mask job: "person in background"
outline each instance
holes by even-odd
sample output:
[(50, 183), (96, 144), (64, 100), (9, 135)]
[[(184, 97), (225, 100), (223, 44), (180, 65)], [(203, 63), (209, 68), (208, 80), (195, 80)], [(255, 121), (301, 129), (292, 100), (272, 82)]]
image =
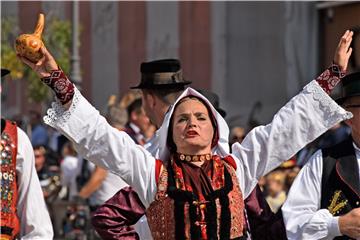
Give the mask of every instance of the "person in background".
[(79, 183), (79, 178), (82, 173), (82, 165), (84, 160), (78, 155), (72, 143), (68, 141), (63, 145), (62, 151), (61, 149), (62, 154), (61, 169), (61, 185), (66, 189), (66, 193), (64, 197), (65, 200), (72, 201), (77, 196), (79, 191), (78, 187)]
[(286, 193), (288, 192), (293, 182), (300, 170), (300, 168), (297, 163), (297, 160), (296, 155), (294, 156), (280, 165), (280, 166), (277, 170), (281, 171), (285, 176), (285, 184), (284, 189)]
[(286, 193), (288, 193), (295, 179), (299, 173), (300, 171), (300, 167), (296, 166), (294, 166), (288, 173), (287, 171), (285, 182), (285, 187)]
[[(46, 159), (46, 150), (44, 146), (40, 145), (38, 146), (34, 146), (33, 148), (35, 156), (35, 168), (37, 172), (38, 175), (42, 174), (43, 172), (46, 174), (45, 172), (47, 172), (45, 168), (47, 168)], [(38, 177), (41, 178), (40, 176)]]
[(125, 131), (137, 144), (144, 145), (146, 141), (145, 133), (150, 126), (150, 121), (145, 112), (142, 106), (142, 102), (141, 98), (139, 98), (132, 101), (127, 108), (128, 117), (128, 121), (125, 127)]
[(275, 214), (286, 200), (285, 183), (286, 174), (279, 170), (277, 170), (268, 174), (266, 178), (267, 178), (267, 185), (266, 183), (267, 194), (266, 201), (268, 202), (271, 209)]
[(126, 109), (128, 105), (129, 104), (122, 99), (128, 98), (132, 98), (132, 94), (127, 92), (118, 104), (116, 95), (111, 95), (108, 100), (106, 113), (105, 117), (110, 125), (118, 129), (119, 130), (124, 130), (125, 124), (127, 123), (128, 119), (127, 111)]
[(145, 142), (149, 142), (152, 138), (154, 135), (156, 131), (157, 130), (155, 125), (150, 122), (148, 127), (147, 130), (146, 128), (144, 132)]
[(244, 139), (246, 135), (246, 132), (244, 128), (242, 127), (236, 126), (238, 127), (233, 127), (230, 132), (229, 143), (229, 144), (233, 144), (233, 143), (237, 142), (241, 143)]
[(47, 203), (51, 202), (57, 198), (57, 193), (61, 190), (60, 173), (60, 167), (58, 164), (58, 160), (54, 154), (49, 152), (53, 151), (41, 145), (39, 146), (34, 146), (35, 166), (40, 182), (46, 202)]
[(43, 124), (41, 120), (41, 116), (39, 112), (32, 110), (30, 110), (29, 115), (30, 115), (31, 135), (31, 142), (33, 146), (41, 145), (46, 146), (48, 145), (49, 139), (48, 133), (46, 128)]

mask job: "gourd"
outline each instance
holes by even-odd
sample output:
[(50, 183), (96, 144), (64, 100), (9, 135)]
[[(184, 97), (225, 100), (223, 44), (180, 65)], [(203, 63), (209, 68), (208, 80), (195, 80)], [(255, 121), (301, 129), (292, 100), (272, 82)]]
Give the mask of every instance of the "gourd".
[(15, 49), (17, 53), (18, 54), (23, 57), (27, 58), (29, 60), (34, 63), (38, 62), (43, 56), (43, 55), (40, 50), (43, 45), (44, 45), (42, 41), (42, 35), (44, 27), (44, 23), (45, 19), (44, 14), (40, 13), (38, 19), (36, 27), (33, 34), (23, 34), (18, 37), (15, 42)]

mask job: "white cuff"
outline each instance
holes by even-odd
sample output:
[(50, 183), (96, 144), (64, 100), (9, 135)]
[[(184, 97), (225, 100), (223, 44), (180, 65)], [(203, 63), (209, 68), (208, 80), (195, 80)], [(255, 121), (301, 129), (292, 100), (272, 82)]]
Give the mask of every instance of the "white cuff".
[(349, 119), (353, 117), (352, 113), (347, 111), (337, 104), (322, 88), (315, 79), (308, 84), (304, 87), (304, 91), (312, 94), (314, 99), (319, 102), (319, 109), (324, 109), (326, 113), (327, 117), (325, 121), (329, 124), (333, 125), (338, 122), (339, 122), (339, 118), (343, 120)]
[(65, 125), (65, 124), (78, 105), (79, 102), (82, 97), (83, 99), (83, 97), (77, 88), (75, 86), (74, 93), (74, 94), (71, 105), (69, 109), (65, 109), (59, 100), (56, 97), (56, 101), (51, 104), (51, 108), (47, 110), (47, 114), (43, 119), (46, 124), (52, 127), (56, 128), (56, 126), (60, 126)]
[(339, 220), (339, 216), (335, 216), (337, 217), (331, 217), (327, 223), (328, 231), (328, 236), (335, 237), (340, 236), (342, 235), (340, 231), (338, 222)]

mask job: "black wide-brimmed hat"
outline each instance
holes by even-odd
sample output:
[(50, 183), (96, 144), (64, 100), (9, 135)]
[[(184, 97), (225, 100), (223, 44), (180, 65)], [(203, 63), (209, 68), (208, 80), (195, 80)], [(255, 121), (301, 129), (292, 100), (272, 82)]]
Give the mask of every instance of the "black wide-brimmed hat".
[(152, 61), (142, 63), (140, 68), (141, 74), (141, 81), (139, 85), (131, 88), (132, 89), (160, 89), (169, 88), (182, 87), (191, 83), (190, 81), (186, 81), (183, 76), (180, 61), (176, 59), (164, 59), (160, 60)]
[(1, 77), (3, 77), (10, 73), (11, 72), (7, 69), (1, 68)]
[(341, 82), (341, 96), (336, 101), (337, 103), (342, 104), (347, 98), (356, 96), (360, 96), (360, 72), (355, 72), (344, 77)]
[(209, 101), (220, 114), (224, 119), (226, 115), (226, 111), (221, 108), (220, 109), (219, 97), (216, 93), (206, 90), (202, 90), (198, 89), (200, 90), (196, 90), (200, 93), (209, 100)]

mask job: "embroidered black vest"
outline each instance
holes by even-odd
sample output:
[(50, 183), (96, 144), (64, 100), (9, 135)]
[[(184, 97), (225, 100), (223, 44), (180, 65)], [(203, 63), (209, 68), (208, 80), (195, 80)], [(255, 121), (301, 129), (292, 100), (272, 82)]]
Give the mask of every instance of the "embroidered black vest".
[[(328, 209), (333, 216), (340, 216), (345, 214), (352, 210), (352, 209), (360, 207), (360, 189), (359, 170), (358, 162), (356, 158), (355, 151), (352, 138), (350, 136), (348, 139), (330, 148), (324, 149), (322, 150), (323, 158), (323, 169), (321, 195), (321, 209)], [(345, 239), (352, 239), (346, 236), (335, 237), (336, 240)]]

